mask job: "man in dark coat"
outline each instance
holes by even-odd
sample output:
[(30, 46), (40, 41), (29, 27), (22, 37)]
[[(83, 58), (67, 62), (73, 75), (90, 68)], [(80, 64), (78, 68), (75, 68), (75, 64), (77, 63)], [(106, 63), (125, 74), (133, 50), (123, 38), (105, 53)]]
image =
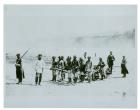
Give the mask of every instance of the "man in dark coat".
[(16, 67), (16, 77), (18, 80), (19, 81), (15, 84), (21, 84), (22, 82), (22, 80), (24, 77), (22, 66), (22, 60), (20, 56), (20, 54), (15, 55), (17, 56), (15, 67)]
[(116, 58), (112, 55), (112, 51), (110, 51), (110, 54), (107, 58), (107, 62), (108, 66), (111, 70), (111, 75), (112, 73), (113, 66), (115, 59)]
[(126, 64), (127, 62), (125, 57), (124, 55), (121, 63), (121, 74), (123, 74), (122, 78), (123, 76), (123, 78), (127, 76), (125, 75), (128, 74), (128, 69), (127, 71)]

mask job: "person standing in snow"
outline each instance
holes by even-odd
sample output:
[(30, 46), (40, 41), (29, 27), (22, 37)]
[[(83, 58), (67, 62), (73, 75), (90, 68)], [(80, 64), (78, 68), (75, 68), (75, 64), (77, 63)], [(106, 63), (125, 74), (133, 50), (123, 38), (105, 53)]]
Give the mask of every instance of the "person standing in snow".
[(79, 58), (79, 70), (80, 74), (79, 79), (80, 77), (80, 82), (83, 82), (85, 79), (85, 72), (84, 74), (85, 70), (85, 66), (83, 62), (83, 59), (81, 58)]
[(15, 84), (22, 84), (22, 80), (24, 77), (24, 72), (22, 66), (22, 60), (20, 56), (20, 54), (15, 55), (17, 56), (15, 67), (16, 67), (16, 77), (18, 80), (19, 81)]
[(127, 71), (126, 64), (127, 62), (125, 57), (124, 55), (121, 63), (121, 74), (123, 74), (122, 78), (123, 76), (123, 78), (127, 76), (125, 75), (128, 74), (128, 69)]
[(112, 53), (112, 51), (110, 51), (110, 55), (108, 55), (107, 60), (108, 67), (111, 69), (111, 75), (112, 73), (113, 66), (114, 64), (115, 58)]
[(102, 59), (103, 58), (99, 58), (99, 62), (97, 66), (98, 66), (100, 75), (101, 76), (101, 80), (103, 80), (105, 77), (104, 72), (104, 68), (105, 64)]
[(56, 83), (56, 72), (57, 62), (55, 61), (56, 57), (54, 55), (52, 58), (52, 68), (51, 66), (52, 74), (52, 81), (55, 81)]
[(72, 81), (72, 70), (71, 72), (72, 66), (71, 57), (69, 55), (66, 60), (65, 67), (66, 70), (68, 74), (68, 83), (71, 83)]
[(92, 66), (92, 64), (91, 57), (88, 57), (88, 59), (85, 65), (85, 70), (88, 76), (88, 81), (90, 84), (91, 78)]
[(84, 66), (84, 74), (86, 74), (86, 69), (85, 71), (87, 59), (87, 52), (84, 52), (83, 62)]
[(42, 54), (39, 54), (38, 57), (38, 59), (35, 64), (35, 72), (36, 70), (35, 82), (36, 86), (37, 84), (40, 85), (41, 83), (42, 77), (43, 71), (44, 73), (44, 68), (45, 64), (43, 60), (42, 59)]
[[(63, 56), (59, 56), (58, 59), (59, 59), (58, 62), (57, 66), (58, 70), (58, 80), (59, 82), (64, 81), (65, 77), (65, 74), (63, 70), (64, 70), (64, 57)], [(60, 79), (60, 77), (61, 77), (61, 78)]]
[(78, 78), (77, 79), (77, 75), (79, 64), (77, 60), (77, 57), (75, 56), (73, 56), (72, 64), (72, 68), (73, 78), (74, 83), (76, 83)]

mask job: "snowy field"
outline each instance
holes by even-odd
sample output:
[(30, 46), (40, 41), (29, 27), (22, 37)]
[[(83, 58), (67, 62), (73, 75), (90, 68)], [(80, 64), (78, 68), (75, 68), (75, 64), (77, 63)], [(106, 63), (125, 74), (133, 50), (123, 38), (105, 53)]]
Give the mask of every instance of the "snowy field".
[[(100, 107), (98, 108), (107, 107), (128, 108), (135, 108), (137, 103), (137, 69), (137, 62), (136, 49), (132, 48), (133, 49), (126, 49), (122, 50), (118, 49), (114, 49), (113, 53), (116, 59), (113, 70), (113, 74), (106, 79), (102, 80), (94, 81), (88, 84), (86, 80), (84, 83), (70, 84), (63, 84), (65, 85), (59, 84), (59, 85), (51, 82), (48, 80), (51, 80), (51, 71), (49, 70), (50, 66), (51, 65), (47, 64), (46, 67), (44, 74), (43, 72), (43, 77), (41, 86), (36, 86), (34, 85), (35, 73), (33, 63), (35, 62), (29, 62), (31, 63), (24, 62), (25, 80), (24, 78), (23, 83), (24, 84), (20, 85), (14, 84), (18, 81), (14, 78), (16, 77), (14, 64), (9, 64), (6, 60), (5, 63), (5, 107), (60, 107)], [(109, 50), (99, 49), (93, 49), (93, 51), (88, 51), (87, 49), (87, 55), (91, 55), (92, 57), (93, 64), (97, 64), (98, 60), (98, 58), (101, 56), (106, 64), (106, 58), (109, 52)], [(120, 74), (121, 70), (120, 66), (121, 60), (123, 55), (125, 55), (127, 59), (127, 67), (129, 71), (129, 73), (126, 78), (121, 78), (122, 75)], [(82, 56), (82, 52), (77, 52), (77, 56)], [(96, 57), (92, 55), (94, 55), (94, 54), (96, 50)], [(68, 52), (64, 55), (67, 56)], [(74, 54), (74, 49), (73, 52)]]

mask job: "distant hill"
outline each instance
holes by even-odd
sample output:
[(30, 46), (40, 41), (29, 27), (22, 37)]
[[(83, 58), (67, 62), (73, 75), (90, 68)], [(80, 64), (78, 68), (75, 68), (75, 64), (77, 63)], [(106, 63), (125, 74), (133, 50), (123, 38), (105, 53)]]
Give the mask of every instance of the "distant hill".
[(82, 36), (78, 37), (75, 39), (74, 40), (74, 41), (78, 48), (79, 47), (96, 47), (94, 48), (98, 47), (96, 48), (101, 47), (101, 48), (112, 47), (135, 47), (135, 29), (132, 30), (128, 31), (127, 31), (123, 33), (118, 33), (107, 35), (102, 35), (86, 36)]

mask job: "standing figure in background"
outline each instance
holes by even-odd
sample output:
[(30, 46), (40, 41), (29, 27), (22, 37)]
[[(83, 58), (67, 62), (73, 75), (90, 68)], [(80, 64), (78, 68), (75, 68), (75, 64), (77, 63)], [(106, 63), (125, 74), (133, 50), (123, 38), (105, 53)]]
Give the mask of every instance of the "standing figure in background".
[(86, 74), (86, 69), (85, 71), (87, 59), (87, 52), (84, 52), (83, 62), (84, 66), (84, 74)]
[(56, 83), (56, 72), (57, 62), (55, 61), (56, 57), (54, 55), (52, 58), (52, 68), (51, 66), (52, 74), (52, 81), (55, 81)]
[(35, 72), (36, 70), (35, 82), (36, 86), (37, 84), (40, 85), (41, 84), (42, 76), (44, 70), (45, 64), (43, 60), (42, 59), (42, 54), (39, 54), (38, 57), (38, 59), (35, 64)]
[(64, 81), (65, 77), (65, 72), (64, 71), (65, 67), (64, 56), (61, 56), (61, 62), (60, 60), (61, 68), (61, 80)]
[(105, 64), (102, 60), (102, 58), (99, 58), (99, 62), (97, 66), (98, 66), (100, 75), (101, 76), (101, 80), (103, 80), (105, 78), (104, 69)]
[(71, 57), (69, 55), (66, 60), (65, 67), (66, 70), (68, 74), (68, 83), (71, 83), (72, 81), (72, 70), (71, 72), (72, 66)]
[(92, 65), (91, 56), (90, 58), (89, 56), (85, 66), (85, 70), (87, 74), (88, 78), (88, 82), (90, 83), (91, 79)]
[(111, 70), (111, 75), (112, 73), (113, 66), (115, 59), (115, 58), (112, 53), (112, 51), (110, 51), (110, 54), (107, 58), (107, 62), (108, 66)]
[(78, 78), (77, 79), (77, 75), (79, 64), (77, 60), (77, 57), (75, 56), (73, 56), (72, 65), (72, 70), (74, 83), (76, 83)]
[(64, 59), (63, 61), (64, 57), (62, 56), (57, 57), (59, 58), (57, 67), (58, 69), (58, 80), (59, 82), (64, 81), (65, 77), (64, 68)]
[(79, 65), (80, 77), (79, 75), (80, 82), (83, 82), (85, 79), (85, 72), (84, 74), (85, 70), (85, 66), (83, 62), (83, 59), (81, 58), (79, 58)]
[(61, 60), (61, 56), (58, 56), (57, 67), (57, 72), (56, 70), (57, 74), (57, 81), (60, 82), (61, 80), (61, 75), (60, 77), (61, 73), (61, 69), (58, 68), (60, 68), (60, 64), (59, 63)]
[(19, 81), (15, 84), (22, 84), (22, 79), (24, 78), (24, 74), (22, 66), (22, 60), (20, 56), (20, 54), (15, 55), (17, 56), (15, 67), (16, 67), (16, 77), (18, 80)]
[(122, 75), (123, 78), (127, 76), (125, 75), (128, 74), (128, 69), (127, 71), (126, 64), (127, 62), (125, 57), (124, 55), (121, 63), (121, 73), (123, 76)]
[(95, 81), (99, 79), (99, 70), (97, 66), (98, 65), (94, 65), (92, 73), (92, 80)]

